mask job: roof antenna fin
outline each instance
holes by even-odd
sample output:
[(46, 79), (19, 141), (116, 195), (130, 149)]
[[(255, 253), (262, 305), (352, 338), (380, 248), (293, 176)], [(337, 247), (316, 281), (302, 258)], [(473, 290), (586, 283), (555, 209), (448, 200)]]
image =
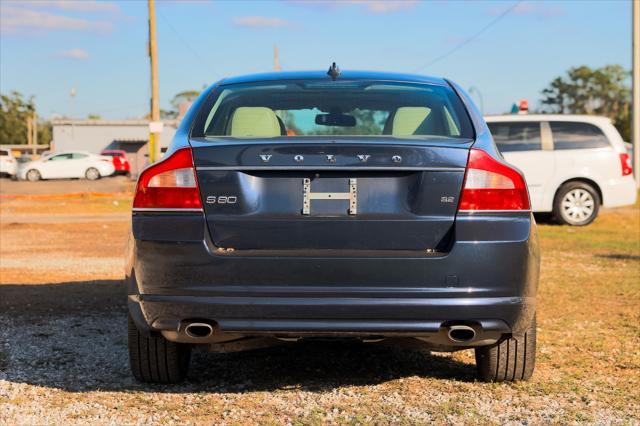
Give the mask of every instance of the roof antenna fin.
[(333, 62), (329, 69), (327, 73), (334, 81), (336, 80), (339, 75), (340, 77), (341, 72), (339, 68), (337, 66), (335, 62)]

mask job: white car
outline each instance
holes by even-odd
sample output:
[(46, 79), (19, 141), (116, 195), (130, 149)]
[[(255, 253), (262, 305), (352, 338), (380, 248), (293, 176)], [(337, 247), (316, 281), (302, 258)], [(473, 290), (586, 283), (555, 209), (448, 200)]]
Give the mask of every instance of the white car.
[(609, 119), (605, 117), (579, 115), (524, 114), (485, 117), (496, 144), (506, 160), (523, 171), (529, 188), (533, 212), (551, 212), (554, 218), (561, 223), (579, 226), (591, 223), (597, 216), (600, 206), (607, 207), (623, 206), (635, 203), (637, 190), (632, 173), (631, 158), (620, 135)]
[(21, 165), (18, 174), (19, 178), (31, 181), (37, 181), (41, 179), (76, 178), (85, 178), (89, 180), (95, 180), (113, 174), (115, 170), (111, 157), (93, 154), (88, 152), (78, 151), (74, 151), (48, 155), (38, 160), (29, 162)]
[(11, 177), (15, 176), (17, 172), (18, 167), (16, 159), (13, 156), (10, 150), (4, 149), (0, 149), (0, 175), (7, 175)]

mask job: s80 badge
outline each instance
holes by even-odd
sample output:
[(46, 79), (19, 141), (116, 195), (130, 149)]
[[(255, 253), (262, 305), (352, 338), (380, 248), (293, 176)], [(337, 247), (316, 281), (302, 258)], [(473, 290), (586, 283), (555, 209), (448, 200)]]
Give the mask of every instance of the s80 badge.
[(237, 198), (238, 197), (234, 196), (220, 195), (222, 196), (207, 196), (205, 202), (208, 204), (234, 204), (237, 202)]

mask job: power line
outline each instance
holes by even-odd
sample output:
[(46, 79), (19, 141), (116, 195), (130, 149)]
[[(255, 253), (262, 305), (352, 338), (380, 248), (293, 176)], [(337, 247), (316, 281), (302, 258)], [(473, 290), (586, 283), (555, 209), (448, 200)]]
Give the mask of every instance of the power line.
[(202, 57), (178, 32), (171, 24), (158, 7), (157, 11), (160, 16), (165, 23), (173, 32), (176, 36), (179, 41), (189, 50), (193, 53), (193, 54), (200, 62), (205, 68), (210, 69), (210, 67), (207, 63)]
[(459, 44), (447, 52), (435, 58), (428, 63), (416, 69), (412, 72), (417, 72), (422, 70), (446, 58), (460, 49), (474, 40), (485, 32), (494, 25), (496, 24), (509, 13), (517, 7), (524, 0), (519, 0), (503, 12), (497, 16), (486, 25), (473, 35), (459, 43)]

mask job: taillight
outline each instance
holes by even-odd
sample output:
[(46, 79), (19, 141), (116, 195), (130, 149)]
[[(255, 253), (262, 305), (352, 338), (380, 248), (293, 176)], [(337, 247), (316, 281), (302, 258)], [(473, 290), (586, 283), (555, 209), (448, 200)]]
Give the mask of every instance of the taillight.
[(622, 176), (626, 176), (632, 174), (633, 171), (631, 163), (631, 159), (628, 153), (620, 153), (619, 155), (621, 166), (622, 172)]
[(161, 161), (144, 170), (141, 174), (138, 181), (133, 206), (134, 208), (183, 209), (202, 209), (202, 205), (193, 164), (191, 148), (181, 148)]
[(484, 151), (477, 149), (471, 149), (469, 156), (463, 189), (458, 209), (462, 211), (491, 210), (530, 210), (530, 205), (528, 191), (524, 178), (518, 171), (496, 160)]

